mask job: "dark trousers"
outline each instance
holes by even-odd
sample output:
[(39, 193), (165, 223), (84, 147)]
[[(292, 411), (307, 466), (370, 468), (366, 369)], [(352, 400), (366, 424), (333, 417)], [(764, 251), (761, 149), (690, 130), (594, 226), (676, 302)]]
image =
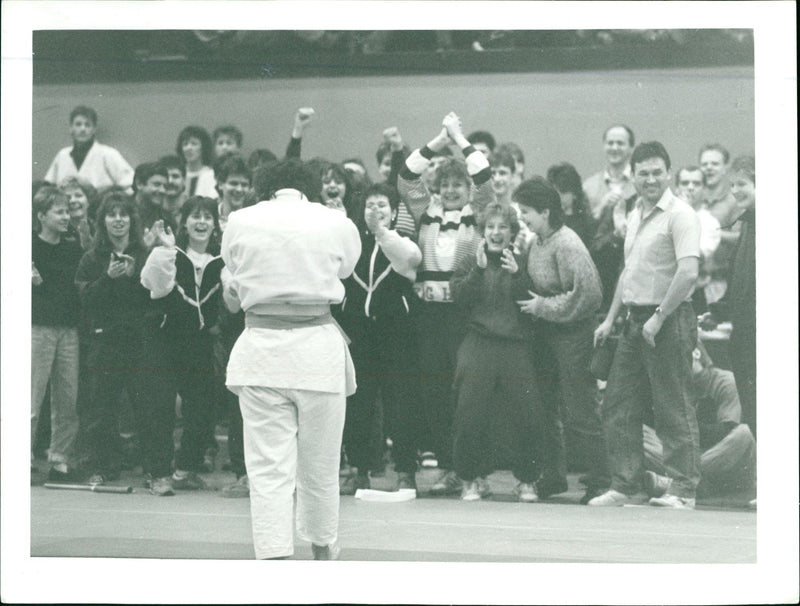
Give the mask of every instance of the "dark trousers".
[(88, 468), (92, 473), (117, 474), (122, 467), (122, 445), (119, 420), (121, 395), (126, 392), (134, 412), (134, 427), (140, 431), (142, 411), (143, 375), (140, 371), (144, 358), (142, 331), (140, 327), (127, 327), (90, 335), (86, 340), (86, 363), (83, 375), (85, 382), (83, 391), (85, 395), (80, 412), (80, 437), (89, 457)]
[(157, 477), (169, 474), (174, 447), (173, 438), (176, 394), (180, 394), (183, 429), (180, 446), (175, 456), (176, 469), (195, 471), (202, 469), (203, 457), (207, 444), (208, 427), (214, 422), (214, 366), (211, 336), (205, 330), (179, 333), (152, 327), (145, 335), (145, 351), (147, 356), (149, 380), (143, 396), (144, 414), (142, 442), (145, 472)]
[[(228, 439), (227, 444), (231, 470), (239, 478), (247, 473), (244, 458), (243, 433), (243, 422), (238, 397), (225, 387), (225, 376), (231, 351), (244, 327), (244, 311), (232, 314), (224, 308), (221, 312), (220, 331), (213, 339), (214, 360), (216, 375), (215, 379), (217, 392), (217, 401), (221, 402), (223, 414), (228, 421)], [(212, 428), (209, 442), (211, 446), (216, 446)]]
[(542, 396), (542, 429), (541, 460), (545, 479), (549, 482), (558, 483), (566, 481), (567, 459), (562, 431), (562, 426), (566, 431), (566, 450), (571, 461), (575, 461), (581, 469), (588, 470), (587, 487), (599, 490), (607, 488), (610, 484), (605, 437), (598, 403), (595, 397), (596, 385), (589, 369), (593, 348), (593, 319), (589, 319), (565, 325), (537, 321), (533, 350), (534, 363)]
[(458, 350), (466, 332), (467, 321), (463, 313), (454, 303), (422, 303), (417, 317), (420, 375), (420, 397), (427, 433), (420, 436), (420, 443), (423, 449), (434, 451), (438, 458), (439, 467), (447, 470), (452, 469), (452, 426), (456, 400), (456, 395), (453, 386)]
[(380, 469), (386, 428), (382, 424), (388, 417), (393, 419), (392, 427), (393, 455), (396, 471), (412, 473), (416, 470), (416, 458), (418, 429), (421, 423), (420, 414), (416, 336), (408, 319), (374, 321), (368, 317), (346, 318), (343, 324), (351, 340), (350, 349), (356, 372), (357, 390), (347, 401), (343, 443), (349, 462), (361, 471)]
[(225, 405), (228, 416), (228, 441), (227, 443), (229, 455), (231, 471), (235, 473), (237, 479), (247, 474), (244, 458), (243, 431), (243, 421), (239, 404), (239, 397), (226, 389), (224, 396)]
[(755, 326), (738, 327), (734, 324), (730, 342), (730, 358), (742, 410), (742, 422), (748, 425), (754, 437), (757, 438), (756, 415), (756, 331)]
[(664, 466), (675, 471), (670, 492), (681, 497), (694, 497), (700, 476), (700, 459), (699, 436), (694, 404), (690, 394), (691, 358), (697, 335), (696, 317), (690, 303), (682, 303), (665, 321), (655, 340), (655, 348), (646, 343), (642, 335), (642, 327), (649, 317), (629, 316), (616, 350), (608, 381), (602, 412), (612, 477), (611, 488), (631, 495), (641, 489), (644, 469), (643, 440), (642, 428), (646, 403), (652, 398), (654, 427), (664, 447)]
[[(520, 482), (533, 483), (537, 478), (537, 472), (535, 451), (539, 428), (536, 409), (540, 400), (527, 343), (489, 337), (470, 331), (465, 338), (459, 350), (456, 377), (458, 396), (455, 418), (454, 458), (455, 470), (461, 479), (468, 481), (489, 475), (493, 470), (493, 464), (502, 448), (511, 447), (512, 473)], [(509, 434), (498, 437), (503, 443), (493, 443), (490, 438), (491, 427), (503, 416), (507, 422), (502, 424)]]

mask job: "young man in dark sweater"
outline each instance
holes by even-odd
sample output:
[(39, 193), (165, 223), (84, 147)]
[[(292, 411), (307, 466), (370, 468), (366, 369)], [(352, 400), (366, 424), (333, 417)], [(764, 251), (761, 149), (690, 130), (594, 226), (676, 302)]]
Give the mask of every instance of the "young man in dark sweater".
[(68, 197), (55, 187), (47, 186), (39, 190), (33, 200), (32, 277), (32, 289), (31, 442), (35, 438), (40, 411), (49, 381), (51, 394), (51, 439), (48, 457), (51, 467), (47, 479), (52, 482), (71, 482), (77, 479), (75, 472), (69, 468), (78, 428), (77, 403), (79, 358), (78, 327), (80, 305), (74, 278), (83, 251), (77, 241), (64, 239), (69, 223)]

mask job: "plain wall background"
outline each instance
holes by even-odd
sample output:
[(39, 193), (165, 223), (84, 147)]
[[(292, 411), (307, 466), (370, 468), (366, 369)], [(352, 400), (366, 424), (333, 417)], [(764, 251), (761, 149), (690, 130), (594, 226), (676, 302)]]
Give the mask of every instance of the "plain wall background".
[(317, 114), (303, 141), (303, 159), (320, 156), (337, 161), (356, 155), (364, 160), (372, 177), (378, 174), (374, 156), (384, 127), (397, 125), (412, 149), (434, 137), (444, 115), (453, 109), (462, 117), (465, 131), (490, 130), (499, 142), (512, 141), (522, 146), (526, 156), (526, 176), (544, 173), (549, 165), (561, 161), (573, 162), (583, 178), (603, 167), (602, 132), (613, 122), (624, 122), (634, 129), (637, 142), (656, 139), (665, 144), (675, 166), (697, 162), (697, 150), (705, 142), (721, 142), (734, 155), (754, 152), (754, 84), (752, 67), (597, 72), (279, 79), (270, 77), (254, 80), (55, 85), (39, 85), (33, 87), (33, 179), (42, 178), (58, 149), (71, 144), (67, 118), (74, 105), (87, 104), (99, 113), (97, 140), (118, 148), (132, 165), (174, 152), (177, 135), (184, 126), (195, 123), (209, 129), (231, 122), (244, 132), (244, 153), (263, 146), (282, 156), (288, 141), (296, 108), (311, 105)]

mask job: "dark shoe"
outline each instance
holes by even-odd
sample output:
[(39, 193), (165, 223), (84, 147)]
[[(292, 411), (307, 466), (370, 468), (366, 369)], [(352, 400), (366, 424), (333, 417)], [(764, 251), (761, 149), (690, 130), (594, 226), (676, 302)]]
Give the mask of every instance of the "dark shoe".
[(340, 477), (340, 487), (339, 494), (345, 496), (351, 496), (355, 495), (356, 491), (360, 489), (370, 489), (370, 481), (368, 475), (358, 474), (354, 474), (347, 477)]
[(74, 470), (69, 468), (67, 472), (58, 471), (54, 468), (51, 468), (48, 473), (48, 477), (47, 481), (51, 483), (75, 483), (80, 482), (80, 475)]
[(173, 488), (179, 490), (206, 490), (208, 487), (204, 480), (195, 473), (193, 472), (188, 472), (185, 474), (176, 475), (178, 472), (171, 477)]
[(205, 452), (203, 462), (201, 466), (201, 472), (206, 473), (213, 473), (215, 470), (215, 462), (217, 451), (213, 448), (208, 448)]
[(406, 489), (417, 489), (415, 478), (415, 474), (408, 472), (397, 472), (397, 490)]
[(666, 494), (672, 482), (671, 478), (657, 474), (649, 470), (645, 472), (644, 479), (645, 490), (651, 498), (658, 498)]
[(452, 471), (444, 471), (439, 478), (431, 487), (429, 491), (431, 495), (447, 495), (458, 494), (462, 492), (462, 482), (457, 475), (456, 472), (451, 470)]
[(545, 479), (539, 480), (536, 484), (536, 493), (540, 499), (546, 499), (552, 496), (566, 492), (568, 489), (568, 484), (566, 480), (567, 479), (560, 478), (556, 479)]

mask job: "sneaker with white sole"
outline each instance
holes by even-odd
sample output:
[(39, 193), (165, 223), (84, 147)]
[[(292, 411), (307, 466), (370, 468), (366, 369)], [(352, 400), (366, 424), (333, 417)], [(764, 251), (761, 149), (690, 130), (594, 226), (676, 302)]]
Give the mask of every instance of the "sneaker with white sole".
[(455, 471), (444, 471), (437, 481), (430, 487), (430, 494), (435, 495), (448, 495), (457, 494), (462, 488), (462, 484)]
[(653, 506), (680, 509), (695, 509), (695, 498), (682, 497), (671, 494), (666, 494), (660, 497), (654, 497), (649, 500), (649, 504)]
[(645, 490), (650, 497), (661, 497), (667, 492), (672, 482), (671, 478), (657, 474), (654, 472), (649, 470), (645, 472), (644, 478)]
[(466, 501), (476, 501), (481, 500), (482, 497), (479, 489), (477, 481), (473, 480), (474, 481), (463, 481), (462, 484), (461, 500)]
[(627, 495), (614, 489), (610, 489), (602, 494), (589, 500), (587, 506), (614, 507), (619, 507), (628, 504), (640, 504), (644, 502), (645, 498), (641, 495)]
[(250, 495), (249, 480), (247, 475), (243, 475), (238, 479), (236, 483), (224, 487), (221, 492), (221, 496), (225, 498), (248, 498)]
[(515, 488), (514, 492), (520, 502), (531, 503), (537, 502), (539, 498), (537, 494), (535, 485), (532, 483), (519, 482)]

